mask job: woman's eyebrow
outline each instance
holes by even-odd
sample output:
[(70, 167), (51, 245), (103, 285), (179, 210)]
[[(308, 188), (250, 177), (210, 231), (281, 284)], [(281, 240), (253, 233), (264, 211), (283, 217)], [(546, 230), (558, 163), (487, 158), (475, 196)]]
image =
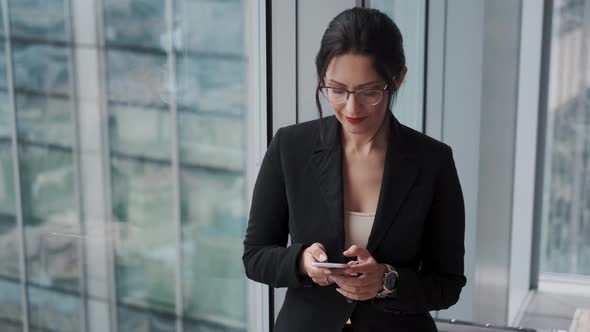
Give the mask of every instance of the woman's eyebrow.
[[(361, 84), (358, 85), (353, 88), (357, 89), (368, 86), (373, 85), (381, 82), (377, 80), (369, 82), (368, 82)], [(331, 79), (327, 81), (341, 86), (346, 87), (346, 85), (337, 81)]]

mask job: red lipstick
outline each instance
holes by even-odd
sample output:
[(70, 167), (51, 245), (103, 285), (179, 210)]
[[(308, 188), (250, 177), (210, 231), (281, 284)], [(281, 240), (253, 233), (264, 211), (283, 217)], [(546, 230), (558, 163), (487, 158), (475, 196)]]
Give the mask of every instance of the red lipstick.
[(353, 124), (357, 124), (362, 122), (366, 117), (367, 116), (363, 117), (354, 118), (345, 116), (346, 120), (350, 123)]

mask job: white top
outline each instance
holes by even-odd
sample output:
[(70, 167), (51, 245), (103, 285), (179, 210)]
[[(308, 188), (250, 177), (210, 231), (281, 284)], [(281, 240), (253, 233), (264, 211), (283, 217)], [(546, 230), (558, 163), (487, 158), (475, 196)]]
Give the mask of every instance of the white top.
[(345, 211), (344, 217), (345, 229), (345, 250), (349, 248), (353, 244), (361, 247), (366, 248), (375, 217), (375, 213), (363, 213), (359, 212)]

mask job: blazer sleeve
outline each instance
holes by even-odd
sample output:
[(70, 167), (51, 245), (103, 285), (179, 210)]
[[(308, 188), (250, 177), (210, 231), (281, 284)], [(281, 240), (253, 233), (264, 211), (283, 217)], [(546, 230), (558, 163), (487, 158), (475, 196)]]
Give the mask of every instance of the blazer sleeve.
[(286, 248), (289, 232), (289, 210), (284, 179), (281, 164), (280, 139), (281, 129), (279, 129), (269, 145), (260, 168), (253, 192), (248, 224), (244, 242), (243, 262), (247, 277), (255, 281), (267, 284), (273, 287), (293, 287), (308, 286), (310, 278), (301, 277), (298, 272), (299, 258), (302, 252), (307, 246), (303, 244), (293, 244)]
[(464, 247), (465, 217), (463, 196), (451, 149), (445, 145), (441, 163), (435, 183), (434, 197), (427, 217), (422, 247), (422, 258), (420, 267), (416, 270), (411, 268), (397, 268), (399, 275), (399, 285), (392, 297), (384, 300), (380, 303), (387, 311), (404, 312), (422, 312), (445, 309), (455, 304), (458, 300), (462, 289), (466, 283), (466, 279), (464, 275)]

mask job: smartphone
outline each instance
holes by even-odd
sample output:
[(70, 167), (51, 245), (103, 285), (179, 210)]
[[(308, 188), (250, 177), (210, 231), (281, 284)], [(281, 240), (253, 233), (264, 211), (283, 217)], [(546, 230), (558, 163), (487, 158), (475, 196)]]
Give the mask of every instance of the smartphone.
[(349, 267), (347, 264), (339, 263), (319, 262), (312, 262), (312, 266), (317, 267), (324, 268), (341, 269), (345, 269)]

